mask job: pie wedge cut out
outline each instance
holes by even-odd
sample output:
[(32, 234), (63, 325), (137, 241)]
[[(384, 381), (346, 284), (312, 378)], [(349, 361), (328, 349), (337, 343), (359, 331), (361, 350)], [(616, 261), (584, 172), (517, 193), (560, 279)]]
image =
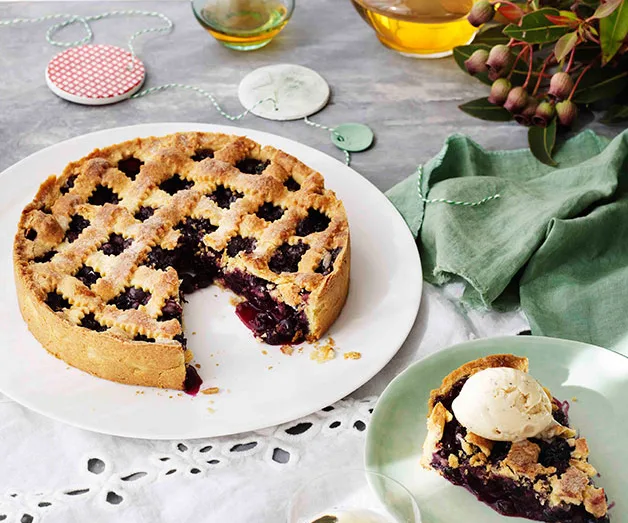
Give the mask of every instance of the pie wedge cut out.
[(421, 465), (436, 472), (455, 485), (462, 486), (500, 514), (556, 523), (609, 523), (607, 500), (604, 489), (596, 487), (593, 481), (598, 472), (588, 461), (589, 451), (586, 439), (582, 437), (570, 426), (566, 406), (544, 389), (552, 402), (552, 416), (557, 423), (540, 437), (525, 439), (517, 442), (493, 441), (470, 432), (458, 422), (453, 412), (452, 404), (469, 378), (484, 369), (505, 367), (528, 373), (529, 367), (528, 359), (507, 354), (489, 356), (469, 362), (447, 375), (439, 388), (432, 391), (428, 403), (427, 435), (423, 447)]

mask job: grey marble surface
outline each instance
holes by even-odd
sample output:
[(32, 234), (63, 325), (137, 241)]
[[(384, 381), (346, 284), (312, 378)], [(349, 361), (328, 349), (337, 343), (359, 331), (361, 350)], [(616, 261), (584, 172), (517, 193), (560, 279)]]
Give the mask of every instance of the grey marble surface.
[[(283, 62), (305, 65), (319, 71), (332, 86), (331, 103), (312, 120), (331, 126), (352, 121), (363, 122), (372, 127), (376, 136), (376, 143), (369, 151), (354, 155), (353, 167), (384, 191), (411, 173), (417, 164), (425, 161), (439, 151), (445, 137), (452, 132), (464, 132), (488, 148), (511, 148), (525, 146), (526, 130), (514, 124), (495, 124), (473, 119), (456, 108), (464, 101), (486, 95), (486, 87), (459, 71), (452, 58), (436, 60), (416, 60), (400, 56), (381, 45), (347, 0), (298, 0), (293, 18), (279, 37), (264, 49), (248, 53), (231, 51), (218, 44), (197, 24), (186, 1), (46, 2), (0, 3), (0, 19), (39, 16), (52, 13), (94, 14), (114, 9), (156, 9), (168, 15), (175, 23), (174, 32), (167, 36), (151, 35), (139, 38), (137, 49), (148, 70), (146, 87), (175, 82), (198, 85), (214, 93), (228, 112), (237, 113), (242, 110), (237, 98), (237, 86), (245, 74), (260, 66)], [(204, 98), (189, 92), (172, 91), (114, 105), (94, 108), (72, 104), (56, 97), (45, 85), (44, 70), (50, 58), (61, 50), (44, 41), (48, 23), (0, 28), (0, 171), (39, 149), (77, 135), (110, 127), (160, 121), (185, 121), (209, 123), (227, 123)], [(342, 159), (342, 155), (330, 142), (326, 133), (297, 122), (272, 122), (248, 116), (235, 125), (258, 129), (293, 138)], [(94, 22), (95, 43), (109, 43), (124, 46), (127, 38), (137, 29), (154, 25), (154, 19), (126, 18)], [(74, 40), (80, 33), (77, 26), (58, 35)], [(599, 127), (601, 133), (613, 135), (618, 129)]]

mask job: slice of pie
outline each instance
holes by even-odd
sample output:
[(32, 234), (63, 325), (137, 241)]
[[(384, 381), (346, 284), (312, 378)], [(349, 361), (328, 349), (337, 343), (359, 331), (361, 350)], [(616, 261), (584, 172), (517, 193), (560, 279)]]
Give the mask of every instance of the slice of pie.
[(344, 208), (333, 192), (325, 188), (322, 176), (290, 155), (271, 147), (263, 147), (248, 138), (220, 134), (190, 132), (129, 141), (98, 150), (67, 166), (61, 176), (48, 178), (22, 213), (14, 243), (15, 277), (20, 308), (30, 330), (48, 351), (73, 366), (103, 378), (124, 383), (190, 390), (197, 389), (201, 382), (190, 363), (182, 322), (183, 295), (215, 283), (234, 292), (241, 298), (235, 312), (259, 340), (275, 346), (319, 339), (335, 320), (344, 305), (349, 285), (349, 228)]
[[(535, 382), (543, 398), (533, 401), (534, 392), (530, 387), (527, 359), (508, 354), (489, 356), (467, 363), (446, 376), (439, 388), (431, 392), (428, 407), (427, 436), (423, 445), (422, 466), (434, 470), (452, 483), (463, 487), (501, 514), (549, 522), (572, 523), (609, 523), (605, 490), (595, 487), (592, 478), (598, 474), (587, 459), (589, 452), (586, 440), (580, 437), (569, 425), (566, 406)], [(544, 429), (533, 437), (520, 439), (515, 432), (535, 432), (545, 425)], [(536, 422), (543, 419), (545, 404), (548, 418), (541, 426)], [(486, 433), (481, 435), (472, 432), (470, 428)], [(519, 384), (527, 380), (527, 390)], [(465, 419), (467, 429), (458, 419)]]

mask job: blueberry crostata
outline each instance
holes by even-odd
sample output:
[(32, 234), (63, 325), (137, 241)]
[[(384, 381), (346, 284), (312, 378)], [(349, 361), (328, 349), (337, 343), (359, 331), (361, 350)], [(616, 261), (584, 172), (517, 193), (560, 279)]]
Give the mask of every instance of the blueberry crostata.
[(343, 204), (324, 185), (323, 176), (281, 150), (262, 146), (247, 138), (220, 134), (191, 132), (133, 140), (94, 151), (86, 157), (68, 165), (60, 176), (48, 178), (22, 213), (14, 245), (15, 276), (20, 308), (31, 332), (48, 351), (75, 367), (106, 379), (129, 384), (189, 390), (197, 389), (201, 382), (190, 362), (182, 323), (183, 295), (215, 283), (234, 292), (241, 298), (236, 313), (259, 340), (275, 346), (319, 339), (339, 315), (348, 293), (350, 260), (349, 229)]
[(598, 473), (587, 459), (589, 453), (587, 442), (570, 427), (566, 408), (528, 374), (528, 360), (514, 355), (493, 355), (467, 363), (444, 378), (442, 385), (431, 393), (428, 405), (427, 435), (423, 448), (422, 465), (437, 472), (452, 483), (463, 487), (501, 514), (557, 523), (609, 523), (605, 491), (595, 486), (592, 480)]

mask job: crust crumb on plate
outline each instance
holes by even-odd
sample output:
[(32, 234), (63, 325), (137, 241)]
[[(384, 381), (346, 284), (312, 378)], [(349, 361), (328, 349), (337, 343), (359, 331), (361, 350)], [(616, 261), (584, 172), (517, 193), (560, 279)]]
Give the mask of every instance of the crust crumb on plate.
[(219, 387), (210, 387), (202, 390), (200, 392), (205, 395), (209, 395), (218, 394), (220, 390)]
[(318, 347), (313, 350), (310, 354), (310, 359), (315, 361), (318, 363), (324, 363), (331, 360), (335, 359), (335, 351), (332, 347), (328, 346), (324, 346), (322, 347)]

